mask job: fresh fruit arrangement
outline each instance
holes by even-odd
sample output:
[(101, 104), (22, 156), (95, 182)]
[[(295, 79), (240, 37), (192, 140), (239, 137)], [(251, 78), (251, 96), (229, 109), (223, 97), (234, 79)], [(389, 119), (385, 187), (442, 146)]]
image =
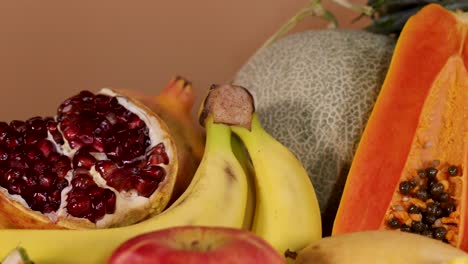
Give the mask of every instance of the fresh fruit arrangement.
[[(206, 137), (203, 156), (189, 186), (169, 207), (147, 219), (134, 224), (120, 227), (82, 230), (54, 230), (8, 229), (0, 231), (0, 248), (8, 248), (15, 244), (21, 244), (39, 262), (43, 260), (58, 262), (71, 254), (75, 256), (69, 263), (103, 263), (119, 244), (135, 235), (177, 226), (200, 226), (233, 228), (250, 230), (268, 243), (280, 254), (299, 250), (311, 242), (321, 238), (321, 226), (320, 213), (313, 186), (304, 168), (291, 152), (262, 129), (255, 112), (253, 98), (247, 89), (239, 86), (222, 85), (212, 86), (200, 110), (200, 122), (206, 130)], [(46, 236), (50, 243), (37, 243)], [(294, 206), (302, 203), (300, 211)], [(94, 245), (90, 252), (90, 244)], [(249, 182), (255, 185), (249, 187)]]
[[(56, 117), (36, 118), (0, 124), (0, 221), (4, 229), (0, 230), (0, 255), (6, 256), (2, 263), (132, 263), (301, 263), (468, 263), (466, 232), (468, 137), (468, 16), (430, 3), (412, 16), (404, 26), (395, 45), (389, 37), (361, 31), (329, 30), (296, 34), (261, 50), (239, 71), (232, 83), (210, 86), (199, 109), (197, 125), (190, 116), (193, 100), (191, 83), (177, 77), (156, 97), (133, 92), (104, 89), (95, 93), (84, 91), (66, 100), (59, 106)], [(323, 229), (332, 224), (329, 216), (335, 218), (330, 236)]]

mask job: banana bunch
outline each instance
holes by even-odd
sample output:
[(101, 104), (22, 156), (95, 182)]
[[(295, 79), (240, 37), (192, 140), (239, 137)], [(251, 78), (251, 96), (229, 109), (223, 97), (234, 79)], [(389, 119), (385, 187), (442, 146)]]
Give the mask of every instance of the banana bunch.
[(303, 248), (312, 242), (320, 239), (322, 235), (320, 211), (318, 201), (312, 184), (305, 169), (298, 159), (283, 145), (264, 130), (255, 111), (254, 99), (247, 89), (233, 85), (213, 85), (206, 96), (199, 114), (202, 126), (206, 117), (212, 117), (216, 123), (228, 124), (235, 135), (239, 137), (245, 147), (252, 162), (254, 172), (255, 202), (251, 231), (263, 238), (273, 246), (276, 250), (285, 255)]
[(250, 230), (267, 241), (282, 254), (291, 251), (297, 251), (322, 237), (320, 212), (314, 189), (303, 166), (289, 150), (263, 130), (255, 113), (253, 98), (247, 90), (241, 87), (229, 85), (211, 87), (200, 110), (200, 123), (206, 128), (206, 139), (203, 157), (189, 186), (181, 196), (168, 208), (161, 213), (137, 224), (125, 227), (91, 230), (0, 230), (0, 256), (5, 255), (15, 247), (20, 246), (27, 249), (29, 256), (39, 263), (105, 263), (111, 254), (121, 243), (138, 234), (165, 228), (185, 225), (218, 226), (239, 228)]

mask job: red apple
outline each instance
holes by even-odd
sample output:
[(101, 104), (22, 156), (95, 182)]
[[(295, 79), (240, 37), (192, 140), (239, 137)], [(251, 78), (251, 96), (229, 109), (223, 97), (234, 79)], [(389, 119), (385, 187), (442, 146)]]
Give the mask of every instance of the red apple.
[(126, 241), (117, 248), (112, 254), (108, 261), (108, 264), (138, 263), (143, 264), (150, 263), (169, 264), (256, 264), (260, 263), (277, 264), (286, 264), (285, 259), (274, 249), (262, 239), (250, 232), (233, 228), (215, 227), (183, 226), (154, 231), (136, 236)]

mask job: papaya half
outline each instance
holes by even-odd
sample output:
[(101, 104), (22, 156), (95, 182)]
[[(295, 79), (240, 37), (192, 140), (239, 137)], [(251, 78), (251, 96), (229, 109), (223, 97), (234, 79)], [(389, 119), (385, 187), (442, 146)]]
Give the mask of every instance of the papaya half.
[(397, 42), (386, 77), (365, 128), (354, 156), (334, 223), (332, 235), (369, 230), (392, 230), (415, 233), (443, 241), (466, 251), (468, 250), (468, 197), (467, 193), (468, 137), (468, 22), (466, 14), (449, 11), (436, 4), (429, 4), (407, 21)]

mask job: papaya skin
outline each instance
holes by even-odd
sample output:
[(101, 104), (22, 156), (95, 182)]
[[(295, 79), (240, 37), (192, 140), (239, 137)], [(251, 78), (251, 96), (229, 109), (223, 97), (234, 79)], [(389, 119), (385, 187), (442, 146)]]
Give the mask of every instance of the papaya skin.
[(192, 115), (192, 109), (194, 104), (195, 98), (193, 87), (190, 81), (180, 76), (176, 76), (156, 95), (152, 95), (132, 90), (124, 90), (126, 94), (139, 101), (155, 112), (165, 122), (169, 129), (170, 134), (174, 137), (178, 154), (179, 166), (177, 177), (173, 192), (168, 206), (180, 196), (188, 186), (194, 174), (203, 155), (205, 138), (204, 133)]
[[(466, 67), (468, 63), (468, 23), (449, 11), (436, 4), (429, 4), (408, 20), (397, 42), (387, 75), (363, 134), (353, 160), (335, 220), (332, 235), (361, 231), (381, 229), (384, 218), (397, 186), (408, 165), (421, 157), (409, 156), (415, 148), (416, 137), (423, 128), (419, 127), (424, 106), (429, 95), (442, 85), (449, 85), (452, 91), (458, 91), (462, 107), (456, 113), (467, 116), (468, 112), (467, 106), (468, 82)], [(466, 183), (468, 159), (468, 123), (466, 122), (458, 126), (461, 135), (454, 146), (461, 154), (458, 158), (463, 171), (463, 200), (459, 203), (464, 206), (459, 209), (461, 220), (457, 243), (457, 247), (468, 250), (468, 242), (464, 235), (468, 222), (464, 209), (468, 204), (466, 200)], [(442, 128), (438, 133), (445, 133)], [(455, 120), (463, 120), (461, 117)]]

